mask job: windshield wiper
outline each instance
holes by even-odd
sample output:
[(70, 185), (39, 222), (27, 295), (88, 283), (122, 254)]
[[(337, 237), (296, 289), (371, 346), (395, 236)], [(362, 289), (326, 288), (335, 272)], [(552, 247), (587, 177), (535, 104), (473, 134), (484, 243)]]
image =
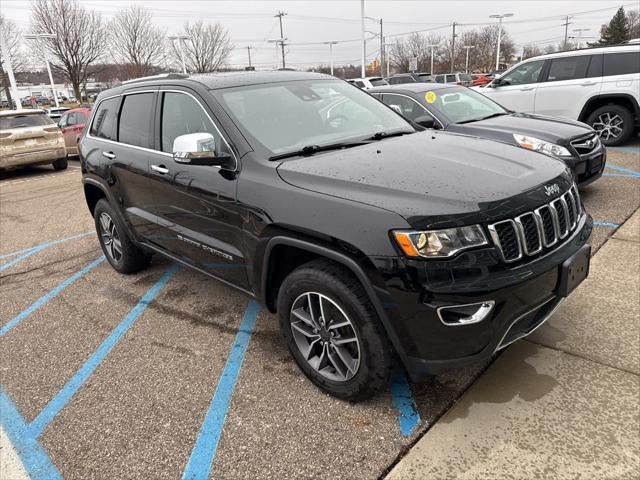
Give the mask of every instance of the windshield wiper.
[(375, 134), (365, 140), (371, 141), (375, 141), (380, 140), (384, 138), (389, 138), (393, 137), (400, 136), (407, 134), (415, 133), (415, 131), (411, 131), (401, 130), (403, 131), (391, 132), (385, 132), (383, 131), (375, 133)]
[(276, 155), (268, 158), (270, 160), (277, 160), (297, 156), (310, 156), (318, 152), (333, 150), (338, 150), (363, 145), (371, 142), (364, 140), (366, 141), (343, 142), (325, 145), (312, 145), (306, 146), (301, 149), (294, 151)]
[(492, 118), (499, 116), (508, 115), (508, 112), (497, 112), (484, 117), (477, 118), (465, 120), (464, 121), (456, 122), (454, 123), (459, 124), (471, 123), (473, 122), (480, 121)]

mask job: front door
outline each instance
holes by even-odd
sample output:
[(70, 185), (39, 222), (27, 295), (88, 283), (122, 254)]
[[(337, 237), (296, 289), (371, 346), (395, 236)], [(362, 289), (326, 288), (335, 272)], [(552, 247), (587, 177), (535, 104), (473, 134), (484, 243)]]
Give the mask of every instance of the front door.
[(161, 91), (156, 117), (159, 117), (156, 150), (150, 164), (154, 199), (154, 212), (157, 216), (158, 228), (150, 240), (169, 253), (232, 284), (246, 288), (248, 284), (245, 260), (241, 246), (241, 219), (236, 201), (236, 173), (216, 167), (193, 165), (176, 162), (173, 157), (175, 139), (183, 134), (206, 133), (213, 135), (216, 152), (233, 153), (200, 99), (189, 91)]
[(506, 108), (517, 112), (534, 113), (536, 91), (539, 85), (539, 80), (545, 60), (538, 60), (525, 63), (518, 66), (509, 71), (503, 76), (495, 80), (489, 85), (482, 89), (482, 93), (501, 105)]

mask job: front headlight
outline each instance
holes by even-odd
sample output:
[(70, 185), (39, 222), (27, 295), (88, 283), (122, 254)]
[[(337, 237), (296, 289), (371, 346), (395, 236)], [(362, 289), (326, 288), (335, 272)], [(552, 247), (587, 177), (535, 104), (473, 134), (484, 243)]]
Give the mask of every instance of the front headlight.
[(540, 152), (549, 155), (563, 157), (569, 157), (573, 155), (564, 147), (533, 137), (517, 134), (513, 134), (513, 137), (520, 146), (527, 149)]
[(405, 254), (409, 257), (416, 257), (437, 258), (450, 257), (463, 250), (484, 245), (488, 243), (480, 224), (462, 227), (438, 230), (422, 231), (407, 231), (397, 230), (392, 232), (397, 243)]

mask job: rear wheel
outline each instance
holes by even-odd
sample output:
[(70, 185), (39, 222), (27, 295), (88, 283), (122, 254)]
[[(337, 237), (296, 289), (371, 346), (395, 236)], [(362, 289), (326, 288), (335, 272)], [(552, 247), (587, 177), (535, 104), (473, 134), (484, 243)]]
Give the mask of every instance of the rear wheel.
[(607, 146), (616, 146), (622, 144), (630, 137), (633, 132), (634, 127), (632, 114), (625, 108), (621, 106), (612, 104), (600, 107), (591, 113), (587, 119), (587, 122), (598, 134), (602, 143)]
[(95, 223), (98, 236), (101, 247), (108, 261), (115, 270), (121, 273), (127, 274), (136, 272), (145, 268), (150, 264), (151, 256), (136, 246), (128, 237), (124, 226), (107, 200), (103, 198), (97, 202), (94, 212)]
[(390, 372), (391, 356), (388, 341), (371, 303), (359, 282), (343, 267), (325, 260), (316, 260), (299, 267), (284, 280), (278, 295), (278, 308), (281, 330), (292, 356), (303, 373), (316, 385), (333, 396), (350, 401), (361, 401), (375, 394), (387, 386)]
[(68, 166), (68, 162), (66, 157), (53, 161), (52, 164), (54, 169), (57, 170), (63, 170), (67, 169)]

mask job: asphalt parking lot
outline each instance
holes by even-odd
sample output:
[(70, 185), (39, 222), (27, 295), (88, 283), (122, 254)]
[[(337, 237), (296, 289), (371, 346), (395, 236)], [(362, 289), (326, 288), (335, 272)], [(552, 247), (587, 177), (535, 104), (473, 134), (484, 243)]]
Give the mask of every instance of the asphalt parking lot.
[[(320, 392), (299, 373), (280, 338), (276, 318), (238, 293), (202, 275), (155, 257), (150, 269), (135, 275), (120, 276), (103, 260), (82, 191), (78, 161), (71, 161), (69, 171), (57, 172), (46, 166), (8, 173), (0, 182), (0, 347), (2, 424), (32, 478), (190, 478), (240, 479), (245, 478), (379, 478), (464, 392), (486, 365), (439, 376), (424, 384), (411, 385), (398, 368), (387, 393), (359, 405), (338, 401)], [(595, 252), (640, 205), (640, 142), (610, 150), (604, 177), (581, 191), (585, 206), (596, 222), (592, 243)]]

